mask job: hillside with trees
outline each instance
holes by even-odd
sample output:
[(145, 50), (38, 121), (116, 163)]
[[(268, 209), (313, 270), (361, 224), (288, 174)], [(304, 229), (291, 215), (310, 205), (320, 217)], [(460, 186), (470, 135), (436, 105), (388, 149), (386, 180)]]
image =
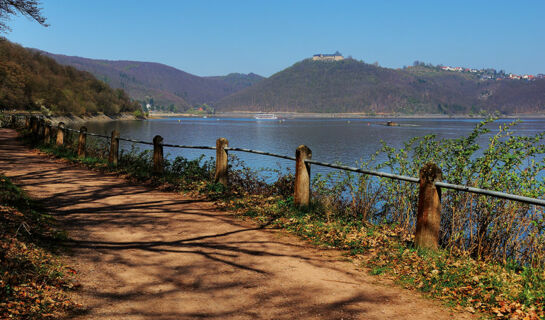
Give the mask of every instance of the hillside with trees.
[(486, 80), (474, 74), (444, 71), (437, 67), (417, 64), (413, 67), (401, 69), (390, 69), (351, 59), (333, 62), (329, 61), (313, 61), (308, 58), (252, 86), (219, 101), (215, 106), (218, 111), (248, 110), (253, 111), (338, 112), (392, 113), (411, 114), (465, 114), (498, 111), (504, 114), (521, 113), (533, 113), (545, 111), (545, 78), (532, 81), (514, 80)]
[(540, 113), (545, 111), (545, 79), (521, 80), (511, 80), (505, 77), (505, 72), (492, 69), (483, 70), (478, 73), (445, 71), (441, 67), (417, 62), (413, 66), (400, 69), (392, 69), (351, 59), (336, 61), (322, 61), (304, 60), (267, 78), (252, 73), (248, 74), (233, 73), (225, 76), (199, 77), (159, 63), (99, 60), (45, 53), (60, 63), (93, 73), (97, 78), (116, 88), (125, 90), (132, 98), (143, 104), (150, 104), (154, 110), (197, 112), (205, 106), (207, 110), (224, 111), (251, 111), (268, 112), (277, 111), (300, 112), (363, 112), (371, 114), (471, 114), (495, 112), (506, 114)]
[(241, 73), (231, 73), (225, 76), (219, 76), (205, 77), (211, 79), (219, 80), (228, 84), (233, 87), (234, 92), (237, 92), (241, 90), (251, 86), (259, 82), (265, 78), (254, 73), (245, 74)]
[(202, 104), (212, 104), (220, 99), (260, 81), (263, 77), (252, 73), (248, 74), (233, 73), (226, 76), (210, 77), (200, 77), (163, 64), (146, 62), (100, 60), (54, 54), (43, 52), (62, 64), (68, 65), (91, 73), (114, 88), (126, 90), (130, 97), (143, 103), (150, 103), (157, 106), (168, 106), (173, 110), (183, 111)]
[(55, 114), (73, 114), (77, 115), (103, 113), (110, 115), (117, 114), (121, 112), (130, 112), (141, 109), (138, 104), (130, 100), (123, 90), (110, 88), (107, 84), (98, 80), (90, 73), (78, 70), (73, 67), (60, 65), (52, 59), (36, 51), (26, 49), (21, 46), (0, 38), (0, 109), (36, 110), (49, 111)]

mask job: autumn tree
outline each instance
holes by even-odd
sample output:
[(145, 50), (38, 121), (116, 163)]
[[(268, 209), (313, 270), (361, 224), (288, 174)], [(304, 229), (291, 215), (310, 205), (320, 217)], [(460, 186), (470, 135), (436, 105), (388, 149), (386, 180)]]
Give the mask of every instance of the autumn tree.
[(40, 3), (36, 0), (0, 0), (0, 33), (4, 33), (10, 31), (10, 29), (7, 25), (7, 22), (12, 15), (21, 14), (35, 20), (40, 24), (44, 26), (48, 26), (46, 22), (46, 18), (41, 15), (42, 8), (39, 7)]

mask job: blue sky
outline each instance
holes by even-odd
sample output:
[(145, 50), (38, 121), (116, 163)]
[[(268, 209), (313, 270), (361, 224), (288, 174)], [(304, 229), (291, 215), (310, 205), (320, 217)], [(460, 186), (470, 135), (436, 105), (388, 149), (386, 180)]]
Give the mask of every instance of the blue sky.
[(82, 0), (42, 0), (43, 13), (51, 27), (45, 28), (25, 17), (15, 17), (8, 23), (13, 30), (5, 36), (16, 43), (56, 53), (102, 59), (149, 61), (163, 63), (200, 76), (221, 75), (233, 72), (252, 72), (268, 76), (316, 53), (332, 53), (338, 50), (344, 55), (370, 63), (377, 62), (382, 66), (397, 68), (412, 64), (416, 60), (438, 64), (478, 68), (491, 67), (515, 73), (545, 73), (545, 1), (462, 0), (456, 1), (339, 1), (240, 1), (236, 0), (214, 1), (200, 0), (196, 1)]

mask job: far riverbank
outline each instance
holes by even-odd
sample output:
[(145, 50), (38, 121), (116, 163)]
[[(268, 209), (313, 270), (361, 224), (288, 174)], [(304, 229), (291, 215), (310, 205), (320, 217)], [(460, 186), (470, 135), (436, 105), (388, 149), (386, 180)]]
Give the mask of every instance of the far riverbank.
[[(430, 114), (379, 114), (357, 113), (309, 113), (287, 112), (269, 112), (274, 114), (278, 117), (284, 119), (312, 118), (319, 119), (352, 119), (356, 118), (367, 119), (389, 119), (393, 118), (406, 119), (483, 119), (487, 117), (480, 115), (470, 115), (466, 114), (460, 115)], [(190, 117), (201, 118), (205, 117), (222, 118), (254, 118), (257, 114), (264, 113), (262, 112), (255, 112), (235, 111), (233, 112), (219, 112), (215, 114), (204, 115), (200, 115), (185, 113), (151, 113), (148, 118), (153, 119), (175, 117)], [(513, 114), (511, 115), (501, 115), (500, 118), (514, 119), (521, 118), (536, 118), (538, 119), (545, 118), (545, 114)]]

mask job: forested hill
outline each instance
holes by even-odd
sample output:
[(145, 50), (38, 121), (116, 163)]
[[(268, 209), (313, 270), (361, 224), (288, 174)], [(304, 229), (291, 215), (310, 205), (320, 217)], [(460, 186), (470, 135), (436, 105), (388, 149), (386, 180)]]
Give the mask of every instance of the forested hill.
[(206, 77), (208, 78), (222, 81), (228, 84), (233, 87), (234, 92), (237, 92), (241, 90), (251, 86), (259, 82), (265, 78), (254, 73), (245, 74), (241, 73), (231, 73), (225, 76), (218, 76)]
[(351, 59), (333, 62), (306, 59), (252, 86), (219, 101), (215, 106), (218, 111), (244, 110), (259, 111), (337, 112), (399, 113), (408, 114), (432, 113), (437, 114), (466, 114), (484, 111), (498, 111), (505, 114), (545, 112), (545, 79), (539, 79), (534, 81), (518, 80), (482, 80), (478, 75), (456, 72), (444, 71), (437, 67), (420, 66), (403, 69), (394, 69), (384, 68)]
[(249, 86), (263, 79), (261, 76), (251, 73), (247, 75), (234, 73), (226, 76), (212, 77), (199, 77), (166, 65), (157, 63), (130, 61), (120, 61), (100, 60), (54, 54), (43, 52), (62, 64), (69, 65), (90, 72), (113, 87), (126, 90), (133, 99), (145, 102), (152, 100), (155, 105), (169, 106), (173, 105), (180, 111), (195, 105), (206, 103), (210, 104), (222, 98)]
[(71, 113), (76, 115), (89, 114), (100, 112), (111, 115), (123, 112), (129, 112), (139, 109), (139, 105), (131, 100), (122, 90), (114, 90), (103, 82), (98, 80), (89, 73), (77, 70), (72, 67), (62, 65), (36, 51), (26, 49), (5, 39), (0, 38), (0, 109), (39, 110), (45, 108), (56, 114), (66, 114)]

